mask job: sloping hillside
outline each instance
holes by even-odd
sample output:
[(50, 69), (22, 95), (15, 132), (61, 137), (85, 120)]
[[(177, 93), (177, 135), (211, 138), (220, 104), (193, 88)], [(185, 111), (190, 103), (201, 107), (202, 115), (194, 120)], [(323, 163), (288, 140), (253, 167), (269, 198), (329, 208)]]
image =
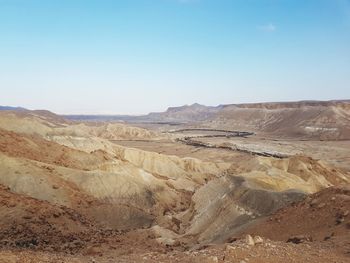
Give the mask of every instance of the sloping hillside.
[(79, 123), (69, 121), (60, 116), (48, 111), (30, 111), (26, 110), (24, 111), (0, 111), (0, 128), (20, 133), (23, 133), (35, 135), (39, 135), (46, 138), (56, 135), (64, 136), (87, 137), (100, 137), (105, 139), (114, 140), (131, 138), (136, 139), (148, 139), (157, 137), (156, 133), (137, 127), (133, 127), (120, 123)]
[[(249, 131), (270, 136), (304, 139), (339, 140), (350, 139), (350, 101), (346, 100), (342, 101), (312, 101), (290, 102), (238, 104), (221, 105), (216, 107), (212, 107), (196, 104), (169, 108), (166, 112), (152, 113), (142, 117), (142, 121), (157, 122), (176, 122), (184, 124), (188, 126), (205, 127), (216, 129), (225, 129), (232, 130)], [(134, 119), (131, 117), (128, 121), (140, 121), (140, 118)]]
[(227, 127), (242, 130), (249, 130), (268, 134), (272, 136), (297, 138), (302, 139), (308, 138), (337, 140), (350, 139), (350, 103), (347, 101), (331, 101), (329, 102), (310, 102), (288, 103), (275, 103), (257, 104), (235, 105), (227, 105), (220, 111), (207, 124), (212, 126)]
[(6, 111), (0, 113), (0, 196), (1, 200), (0, 209), (0, 245), (2, 249), (54, 250), (72, 253), (98, 253), (103, 248), (91, 248), (99, 245), (110, 251), (111, 246), (124, 253), (136, 242), (141, 249), (163, 249), (176, 247), (187, 248), (223, 242), (254, 221), (271, 215), (277, 210), (304, 199), (306, 195), (331, 186), (349, 182), (348, 174), (322, 161), (299, 155), (281, 159), (256, 156), (246, 156), (239, 162), (203, 160), (194, 158), (163, 154), (119, 145), (110, 140), (117, 138), (152, 138), (158, 135), (144, 129), (129, 127), (123, 124), (78, 124), (64, 120), (51, 113), (41, 111), (17, 113)]
[(271, 239), (298, 243), (307, 242), (325, 242), (328, 246), (338, 248), (344, 253), (349, 253), (350, 249), (350, 245), (349, 241), (350, 235), (350, 185), (342, 185), (344, 186), (333, 187), (323, 190), (308, 197), (301, 202), (297, 202), (290, 206), (281, 209), (274, 215), (256, 223), (244, 230), (244, 233), (263, 236)]

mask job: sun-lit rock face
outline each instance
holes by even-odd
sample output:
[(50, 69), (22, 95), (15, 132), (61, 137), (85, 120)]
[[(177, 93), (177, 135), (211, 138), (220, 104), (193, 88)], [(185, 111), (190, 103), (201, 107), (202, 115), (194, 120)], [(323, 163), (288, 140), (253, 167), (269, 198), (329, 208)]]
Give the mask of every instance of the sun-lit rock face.
[(171, 108), (164, 112), (149, 114), (146, 119), (161, 121), (193, 122), (204, 127), (232, 129), (233, 130), (250, 131), (287, 138), (324, 139), (338, 140), (343, 139), (350, 139), (350, 103), (348, 99), (343, 101), (329, 101), (325, 102), (315, 101), (287, 102), (265, 103), (237, 104), (222, 105), (215, 107), (210, 107), (197, 104)]

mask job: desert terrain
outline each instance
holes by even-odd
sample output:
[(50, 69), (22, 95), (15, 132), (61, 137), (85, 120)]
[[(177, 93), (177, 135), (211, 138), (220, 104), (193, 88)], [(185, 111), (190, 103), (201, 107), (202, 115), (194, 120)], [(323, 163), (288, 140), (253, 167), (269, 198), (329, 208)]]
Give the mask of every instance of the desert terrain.
[(171, 108), (161, 113), (153, 113), (143, 116), (90, 116), (82, 115), (60, 116), (48, 111), (4, 108), (0, 113), (0, 262), (241, 262), (350, 262), (350, 101), (306, 101), (301, 102), (225, 105), (210, 107), (197, 104)]

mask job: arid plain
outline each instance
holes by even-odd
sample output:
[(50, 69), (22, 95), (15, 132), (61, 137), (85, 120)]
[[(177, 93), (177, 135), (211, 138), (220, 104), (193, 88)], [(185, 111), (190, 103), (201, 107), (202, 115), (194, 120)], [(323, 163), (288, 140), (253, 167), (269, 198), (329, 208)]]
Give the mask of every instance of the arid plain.
[(59, 116), (48, 111), (0, 110), (0, 262), (246, 262), (350, 262), (350, 101), (302, 102), (225, 105), (210, 107), (197, 104), (172, 108), (164, 112), (140, 116)]

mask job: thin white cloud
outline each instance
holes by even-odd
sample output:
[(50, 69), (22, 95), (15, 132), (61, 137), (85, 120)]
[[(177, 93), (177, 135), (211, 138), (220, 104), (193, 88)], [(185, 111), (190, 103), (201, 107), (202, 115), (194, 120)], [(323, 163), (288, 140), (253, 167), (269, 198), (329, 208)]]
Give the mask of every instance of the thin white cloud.
[(277, 28), (274, 24), (270, 23), (267, 24), (263, 25), (261, 25), (257, 26), (257, 29), (261, 31), (268, 32), (273, 32), (277, 30)]

